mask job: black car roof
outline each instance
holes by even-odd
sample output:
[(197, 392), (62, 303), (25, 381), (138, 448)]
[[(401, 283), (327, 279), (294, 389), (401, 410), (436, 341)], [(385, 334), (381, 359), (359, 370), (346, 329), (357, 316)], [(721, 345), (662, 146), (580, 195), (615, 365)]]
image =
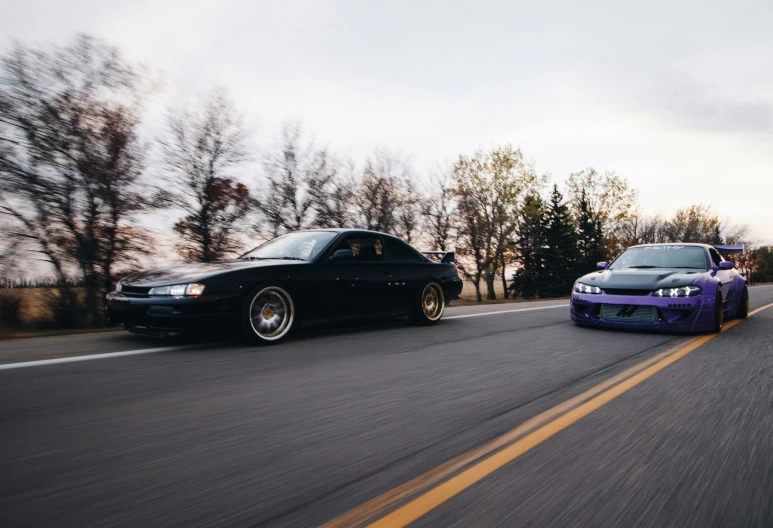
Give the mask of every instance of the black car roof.
[(383, 236), (386, 236), (400, 239), (395, 235), (366, 229), (346, 228), (320, 228), (316, 229), (309, 229), (297, 231), (294, 232), (331, 232), (340, 233), (347, 232), (360, 233), (364, 233)]

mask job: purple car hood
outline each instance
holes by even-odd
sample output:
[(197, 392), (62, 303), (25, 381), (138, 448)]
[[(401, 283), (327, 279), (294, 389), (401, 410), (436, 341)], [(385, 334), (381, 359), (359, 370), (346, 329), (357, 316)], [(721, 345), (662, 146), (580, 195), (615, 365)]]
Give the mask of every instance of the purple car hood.
[(684, 286), (692, 284), (702, 276), (707, 271), (695, 270), (663, 269), (626, 269), (622, 270), (607, 270), (588, 274), (579, 279), (583, 283), (608, 289), (654, 290), (659, 288)]
[(231, 271), (253, 268), (282, 265), (308, 264), (306, 261), (280, 260), (237, 260), (202, 263), (181, 264), (132, 274), (121, 281), (122, 285), (143, 286), (157, 286), (193, 282)]

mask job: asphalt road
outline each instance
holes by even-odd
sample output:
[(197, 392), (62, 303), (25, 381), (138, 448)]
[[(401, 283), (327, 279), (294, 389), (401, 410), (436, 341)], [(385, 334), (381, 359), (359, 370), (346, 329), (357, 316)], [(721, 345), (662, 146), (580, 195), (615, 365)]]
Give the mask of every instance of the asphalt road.
[[(417, 526), (773, 526), (773, 306), (715, 336), (698, 337), (581, 329), (572, 325), (561, 302), (448, 309), (447, 318), (429, 329), (394, 321), (306, 332), (279, 346), (255, 349), (232, 343), (167, 343), (116, 334), (0, 342), (0, 404), (0, 526), (316, 526), (334, 520), (335, 527), (377, 521), (393, 526), (410, 519)], [(773, 287), (750, 289), (752, 310), (773, 302)], [(133, 354), (57, 363), (48, 359), (114, 352)]]

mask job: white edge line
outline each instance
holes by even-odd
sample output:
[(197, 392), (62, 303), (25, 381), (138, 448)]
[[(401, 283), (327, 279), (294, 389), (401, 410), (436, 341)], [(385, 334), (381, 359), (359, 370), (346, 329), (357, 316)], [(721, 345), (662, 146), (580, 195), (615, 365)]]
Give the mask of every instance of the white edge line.
[(206, 343), (204, 344), (181, 345), (162, 347), (97, 354), (66, 357), (14, 363), (0, 364), (0, 370), (6, 370), (30, 367), (76, 362), (95, 360), (137, 355), (157, 353), (174, 351), (221, 344), (223, 343)]
[(542, 310), (557, 308), (564, 308), (569, 306), (568, 302), (567, 304), (555, 305), (540, 307), (523, 308), (519, 309), (506, 310), (468, 314), (445, 317), (442, 318), (442, 320), (449, 320), (461, 318), (477, 317), (482, 316), (503, 314), (519, 312)]
[(769, 288), (773, 287), (773, 285), (762, 285), (758, 286), (748, 286), (749, 289), (757, 289), (757, 288), (761, 289), (765, 288)]
[[(87, 361), (120, 357), (167, 352), (209, 346), (216, 346), (224, 343), (201, 343), (203, 344), (182, 345), (116, 352), (67, 357), (14, 363), (0, 364), (0, 370), (6, 370), (40, 366)], [(446, 317), (442, 318), (445, 320), (493, 315), (567, 307), (569, 304), (561, 304), (542, 307), (537, 307), (468, 314)]]
[[(2, 364), (0, 364), (0, 370), (6, 370), (30, 367), (86, 361), (155, 353), (167, 352), (209, 346), (217, 346), (224, 343), (201, 343), (203, 344), (182, 345), (125, 351), (50, 359)], [(485, 312), (444, 317), (443, 320), (447, 320), (503, 314), (551, 309), (569, 307), (568, 303), (564, 304), (547, 306)], [(773, 285), (767, 285), (763, 286), (753, 286), (749, 288), (764, 288), (773, 287)]]

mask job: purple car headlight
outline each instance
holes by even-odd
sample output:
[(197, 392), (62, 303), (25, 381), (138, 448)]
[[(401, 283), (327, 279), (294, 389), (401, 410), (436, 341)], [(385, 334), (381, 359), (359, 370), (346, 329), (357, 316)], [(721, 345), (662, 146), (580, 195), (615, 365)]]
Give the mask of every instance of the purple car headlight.
[(601, 288), (597, 286), (593, 286), (578, 282), (574, 286), (574, 291), (578, 293), (595, 294), (601, 294)]
[(670, 288), (662, 288), (657, 290), (652, 294), (656, 297), (681, 297), (696, 296), (702, 292), (701, 288), (696, 286), (682, 286), (684, 287)]

